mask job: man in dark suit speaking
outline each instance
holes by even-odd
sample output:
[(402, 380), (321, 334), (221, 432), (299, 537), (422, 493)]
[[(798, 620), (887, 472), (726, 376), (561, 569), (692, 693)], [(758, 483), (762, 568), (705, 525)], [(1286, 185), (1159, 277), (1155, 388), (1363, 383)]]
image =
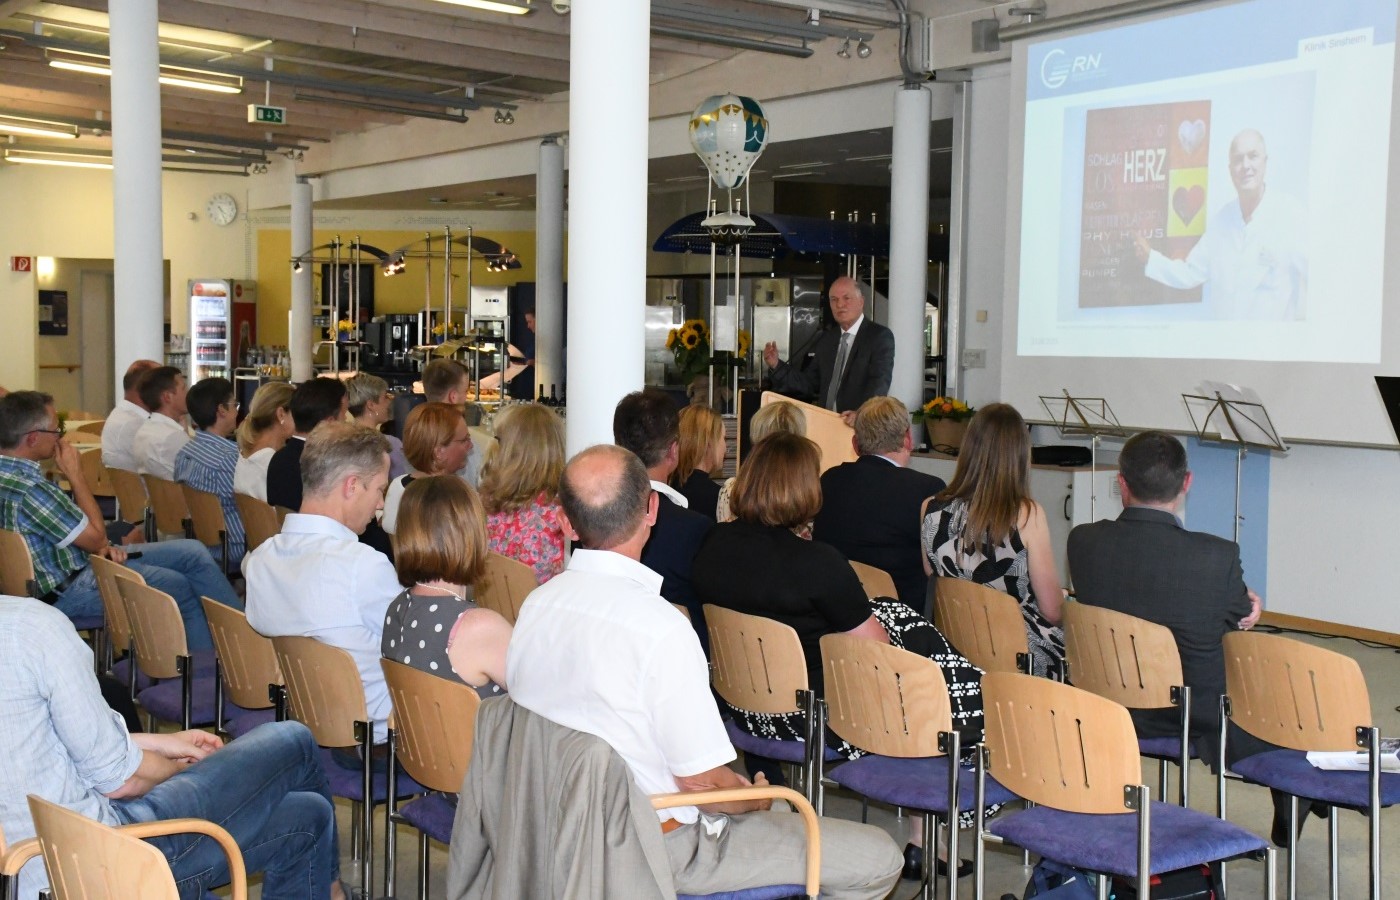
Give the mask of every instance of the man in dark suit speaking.
[(776, 390), (816, 396), (818, 404), (841, 414), (849, 425), (854, 419), (854, 411), (867, 399), (889, 393), (896, 350), (891, 330), (864, 317), (865, 297), (854, 279), (843, 276), (834, 281), (828, 291), (832, 316), (838, 328), (823, 331), (815, 346), (816, 366), (804, 369), (780, 360), (775, 342), (769, 342), (764, 349), (764, 360)]
[(920, 544), (920, 509), (923, 502), (944, 489), (944, 481), (932, 475), (907, 468), (913, 447), (909, 412), (897, 398), (879, 395), (864, 402), (855, 413), (853, 443), (859, 459), (829, 469), (821, 477), (823, 504), (813, 524), (813, 538), (835, 546), (846, 558), (885, 570), (894, 581), (899, 600), (919, 612), (926, 612), (926, 595), (929, 576), (924, 572)]
[[(1226, 686), (1222, 636), (1232, 630), (1252, 628), (1261, 613), (1261, 599), (1244, 585), (1238, 544), (1220, 537), (1186, 530), (1177, 517), (1191, 483), (1184, 448), (1174, 436), (1158, 431), (1146, 431), (1129, 438), (1120, 454), (1118, 478), (1124, 509), (1117, 520), (1080, 525), (1072, 530), (1067, 545), (1068, 562), (1078, 602), (1111, 609), (1165, 626), (1173, 632), (1180, 653), (1185, 683), (1192, 689), (1192, 735), (1209, 747), (1209, 761), (1218, 754), (1219, 699)], [(1179, 726), (1175, 709), (1132, 711), (1140, 737), (1172, 737)], [(1232, 726), (1229, 738), (1230, 761), (1272, 748)]]

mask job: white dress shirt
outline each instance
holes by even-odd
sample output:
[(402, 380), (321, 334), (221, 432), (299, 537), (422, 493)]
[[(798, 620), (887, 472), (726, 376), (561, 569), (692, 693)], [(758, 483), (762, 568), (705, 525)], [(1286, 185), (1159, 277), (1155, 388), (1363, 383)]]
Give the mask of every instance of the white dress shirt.
[[(523, 605), (508, 648), (507, 683), (511, 697), (518, 704), (561, 725), (603, 738), (623, 757), (640, 788), (647, 794), (676, 792), (676, 776), (692, 776), (731, 762), (735, 757), (710, 689), (708, 666), (693, 628), (686, 618), (660, 596), (661, 576), (637, 562), (614, 552), (576, 549), (566, 570), (531, 593)], [(659, 820), (697, 821), (695, 806), (658, 811)]]
[(234, 483), (234, 493), (243, 494), (267, 502), (267, 473), (269, 464), (276, 451), (272, 448), (267, 447), (256, 451), (247, 457), (240, 457), (235, 466)]
[(150, 413), (143, 407), (124, 398), (118, 401), (106, 420), (101, 435), (101, 455), (103, 464), (109, 468), (116, 468), (132, 472), (138, 472), (137, 460), (132, 451), (133, 440), (140, 425), (150, 418)]
[(164, 414), (153, 413), (136, 431), (132, 444), (132, 452), (138, 473), (154, 475), (171, 481), (175, 481), (174, 470), (176, 454), (192, 439), (183, 424)]
[(664, 482), (660, 482), (655, 480), (651, 480), (650, 484), (653, 490), (661, 494), (679, 507), (688, 509), (688, 498)]
[(393, 566), (383, 554), (362, 543), (349, 528), (325, 516), (295, 513), (288, 515), (279, 534), (267, 540), (244, 559), (247, 588), (246, 612), (250, 626), (265, 636), (303, 635), (346, 650), (355, 658), (365, 692), (368, 714), (374, 722), (375, 742), (383, 742), (391, 704), (380, 663), (382, 632), (389, 603), (402, 591)]

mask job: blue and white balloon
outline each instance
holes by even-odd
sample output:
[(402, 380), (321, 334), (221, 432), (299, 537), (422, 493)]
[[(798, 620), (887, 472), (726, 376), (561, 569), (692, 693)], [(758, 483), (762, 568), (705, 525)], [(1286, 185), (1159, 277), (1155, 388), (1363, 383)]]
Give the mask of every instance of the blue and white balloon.
[(705, 163), (715, 184), (727, 192), (741, 187), (766, 144), (768, 135), (768, 122), (759, 103), (752, 98), (726, 94), (709, 97), (698, 105), (689, 123), (689, 139), (695, 151)]

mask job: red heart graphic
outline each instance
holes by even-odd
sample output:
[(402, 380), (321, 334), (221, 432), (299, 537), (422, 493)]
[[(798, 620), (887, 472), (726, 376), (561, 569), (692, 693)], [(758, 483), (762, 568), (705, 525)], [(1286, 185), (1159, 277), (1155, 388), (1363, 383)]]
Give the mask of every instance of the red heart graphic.
[(1174, 210), (1183, 223), (1189, 225), (1203, 207), (1205, 196), (1204, 188), (1198, 184), (1190, 187), (1178, 187), (1173, 194), (1172, 205)]

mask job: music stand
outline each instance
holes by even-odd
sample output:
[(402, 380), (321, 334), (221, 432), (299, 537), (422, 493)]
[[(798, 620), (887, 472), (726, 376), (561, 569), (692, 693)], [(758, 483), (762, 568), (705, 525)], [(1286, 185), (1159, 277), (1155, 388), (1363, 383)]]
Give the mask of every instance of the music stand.
[[(1287, 452), (1288, 448), (1278, 433), (1257, 393), (1253, 390), (1223, 383), (1205, 382), (1198, 389), (1201, 394), (1182, 394), (1198, 439), (1236, 445), (1236, 456), (1234, 541), (1238, 544), (1243, 518), (1241, 514), (1242, 478), (1243, 460), (1249, 447)], [(1213, 422), (1216, 430), (1210, 431)]]
[(1105, 399), (1100, 397), (1073, 397), (1067, 389), (1062, 389), (1062, 396), (1040, 396), (1040, 401), (1053, 421), (1061, 437), (1089, 435), (1091, 439), (1090, 521), (1096, 521), (1096, 486), (1095, 481), (1097, 452), (1102, 436), (1127, 437), (1127, 432), (1118, 421)]

